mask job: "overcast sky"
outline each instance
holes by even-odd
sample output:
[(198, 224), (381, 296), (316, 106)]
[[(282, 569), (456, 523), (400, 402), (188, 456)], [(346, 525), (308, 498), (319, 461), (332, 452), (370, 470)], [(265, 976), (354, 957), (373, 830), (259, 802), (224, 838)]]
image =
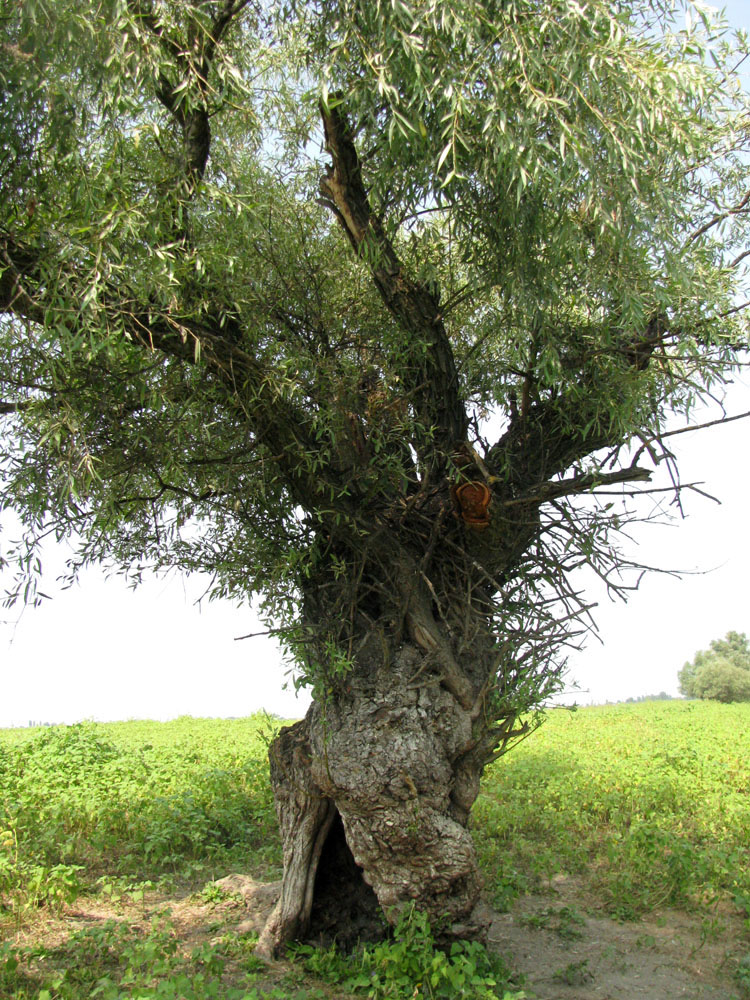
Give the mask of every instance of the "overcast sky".
[[(303, 714), (309, 699), (284, 689), (288, 670), (275, 643), (266, 636), (236, 642), (234, 637), (262, 629), (251, 609), (222, 602), (196, 604), (206, 585), (199, 579), (148, 580), (137, 592), (95, 570), (86, 571), (75, 588), (61, 592), (53, 580), (64, 564), (65, 553), (51, 548), (46, 553), (44, 591), (54, 597), (38, 608), (0, 610), (0, 727), (40, 722), (70, 722), (82, 719), (172, 718), (182, 714), (201, 716), (240, 716), (262, 709), (288, 718)], [(639, 525), (629, 554), (637, 561), (688, 572), (680, 579), (652, 573), (624, 606), (593, 589), (601, 642), (591, 637), (585, 651), (570, 656), (570, 700), (585, 704), (661, 692), (677, 693), (676, 674), (686, 659), (731, 629), (750, 632), (750, 588), (747, 581), (750, 564), (750, 530), (748, 523), (750, 421), (742, 421), (671, 439), (684, 483), (702, 483), (722, 504), (688, 492), (683, 497), (686, 519), (675, 518), (669, 525)], [(750, 375), (731, 386), (726, 407), (731, 414), (750, 410)], [(750, 2), (735, 0), (724, 7), (734, 26), (750, 28)]]

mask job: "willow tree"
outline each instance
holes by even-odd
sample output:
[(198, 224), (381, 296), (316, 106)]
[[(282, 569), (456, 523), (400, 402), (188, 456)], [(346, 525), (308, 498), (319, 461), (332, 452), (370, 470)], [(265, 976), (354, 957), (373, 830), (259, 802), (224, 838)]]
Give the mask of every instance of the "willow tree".
[(649, 489), (650, 468), (668, 456), (663, 425), (726, 381), (747, 338), (740, 298), (748, 233), (748, 107), (737, 80), (738, 45), (701, 13), (677, 20), (660, 0), (293, 0), (273, 7), (254, 0), (2, 0), (0, 269), (3, 501), (27, 528), (4, 557), (17, 560), (27, 600), (33, 599), (35, 545), (48, 533), (71, 537), (77, 549), (70, 569), (105, 560), (137, 578), (143, 567), (210, 572), (216, 595), (259, 596), (315, 697), (306, 719), (280, 732), (269, 755), (286, 865), (282, 893), (260, 944), (267, 954), (330, 911), (350, 927), (374, 904), (391, 920), (408, 899), (442, 921), (446, 933), (470, 934), (481, 924), (480, 883), (468, 822), (484, 765), (527, 733), (534, 711), (560, 684), (560, 653), (586, 606), (570, 573), (585, 563), (617, 587), (622, 496)]

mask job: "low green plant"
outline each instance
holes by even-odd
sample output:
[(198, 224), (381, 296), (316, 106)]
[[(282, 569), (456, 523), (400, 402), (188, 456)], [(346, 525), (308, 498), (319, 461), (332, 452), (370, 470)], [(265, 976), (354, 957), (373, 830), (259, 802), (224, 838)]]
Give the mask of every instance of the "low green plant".
[(85, 867), (81, 865), (60, 864), (48, 865), (31, 863), (18, 857), (11, 857), (0, 853), (0, 897), (4, 902), (5, 907), (19, 914), (40, 906), (46, 906), (58, 913), (64, 905), (74, 902), (82, 892), (83, 888), (79, 874)]
[(594, 976), (588, 967), (588, 960), (585, 959), (577, 962), (571, 963), (554, 973), (552, 979), (571, 987), (582, 986), (593, 980)]
[(582, 937), (581, 927), (585, 924), (585, 918), (575, 907), (563, 906), (559, 908), (546, 907), (537, 913), (525, 916), (522, 921), (526, 926), (553, 930), (560, 937), (566, 940), (578, 939)]
[(240, 720), (179, 719), (169, 723), (80, 724), (37, 730), (0, 730), (0, 908), (18, 921), (39, 905), (59, 910), (95, 886), (114, 903), (131, 903), (167, 875), (179, 873), (182, 879), (248, 869), (267, 877), (277, 875), (281, 859), (264, 745), (266, 716)]
[(409, 906), (404, 912), (394, 928), (392, 938), (375, 945), (363, 947), (355, 957), (345, 956), (333, 946), (325, 950), (302, 946), (295, 950), (296, 955), (304, 958), (306, 969), (325, 980), (340, 985), (350, 993), (363, 993), (371, 1000), (433, 1000), (459, 997), (469, 1000), (521, 1000), (526, 994), (512, 989), (510, 972), (501, 959), (491, 955), (477, 942), (454, 942), (446, 952), (437, 947), (428, 916)]
[(514, 894), (544, 888), (569, 875), (586, 878), (588, 895), (598, 898), (615, 918), (631, 921), (660, 906), (706, 909), (719, 897), (750, 896), (750, 794), (750, 705), (709, 702), (655, 701), (587, 708), (573, 714), (563, 709), (551, 710), (542, 729), (488, 769), (473, 816), (473, 831), (488, 887), (506, 907)]
[[(124, 1000), (259, 1000), (265, 995), (249, 985), (247, 989), (222, 982), (226, 961), (222, 943), (199, 945), (189, 955), (181, 954), (169, 914), (163, 913), (155, 916), (147, 933), (139, 933), (125, 922), (111, 920), (75, 933), (54, 948), (15, 949), (0, 945), (0, 996), (23, 1000)], [(36, 981), (23, 971), (31, 962), (42, 971)], [(294, 1000), (287, 993), (284, 1000)]]
[(39, 982), (24, 971), (22, 963), (22, 949), (14, 948), (8, 943), (0, 942), (0, 997), (7, 997), (16, 1000), (36, 1000), (39, 990)]
[(204, 903), (216, 905), (226, 901), (232, 897), (232, 894), (225, 888), (215, 882), (208, 882), (198, 894), (198, 898)]
[(155, 888), (155, 884), (152, 880), (132, 881), (126, 878), (103, 876), (95, 882), (100, 895), (113, 905), (120, 903), (143, 903), (147, 892)]
[(750, 997), (750, 954), (747, 954), (741, 959), (735, 972), (735, 980), (743, 993), (743, 996)]
[(735, 893), (733, 900), (734, 903), (742, 913), (744, 918), (743, 921), (745, 931), (750, 933), (750, 894), (745, 892)]

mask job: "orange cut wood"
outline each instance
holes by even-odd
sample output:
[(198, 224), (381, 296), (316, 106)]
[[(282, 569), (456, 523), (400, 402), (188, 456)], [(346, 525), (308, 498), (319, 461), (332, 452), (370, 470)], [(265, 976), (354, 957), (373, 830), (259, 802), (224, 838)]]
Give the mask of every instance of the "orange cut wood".
[(489, 524), (489, 507), (491, 500), (491, 492), (487, 485), (479, 481), (470, 481), (453, 488), (453, 495), (458, 504), (462, 518), (467, 525), (475, 530), (484, 530)]

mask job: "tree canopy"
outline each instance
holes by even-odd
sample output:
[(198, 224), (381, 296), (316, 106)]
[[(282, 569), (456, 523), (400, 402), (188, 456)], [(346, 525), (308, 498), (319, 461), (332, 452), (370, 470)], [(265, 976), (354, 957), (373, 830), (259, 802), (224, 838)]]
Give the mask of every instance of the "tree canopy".
[(274, 614), (289, 621), (300, 577), (310, 573), (332, 522), (370, 535), (377, 510), (397, 511), (423, 484), (456, 474), (457, 448), (468, 439), (481, 446), (489, 413), (504, 430), (482, 444), (485, 463), (514, 506), (524, 497), (560, 504), (544, 537), (556, 560), (571, 543), (566, 497), (610, 481), (618, 447), (639, 434), (654, 458), (666, 414), (690, 406), (723, 378), (747, 332), (736, 300), (744, 278), (746, 102), (732, 73), (732, 42), (703, 12), (684, 30), (660, 3), (495, 2), (279, 4), (103, 0), (84, 4), (33, 0), (3, 4), (1, 260), (4, 503), (18, 512), (33, 534), (76, 532), (79, 562), (109, 559), (136, 575), (146, 565), (213, 572), (216, 593), (242, 596), (260, 590)]

